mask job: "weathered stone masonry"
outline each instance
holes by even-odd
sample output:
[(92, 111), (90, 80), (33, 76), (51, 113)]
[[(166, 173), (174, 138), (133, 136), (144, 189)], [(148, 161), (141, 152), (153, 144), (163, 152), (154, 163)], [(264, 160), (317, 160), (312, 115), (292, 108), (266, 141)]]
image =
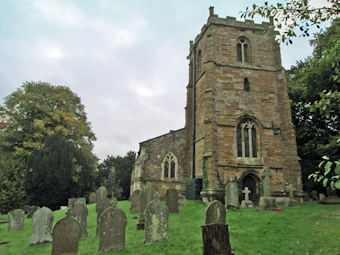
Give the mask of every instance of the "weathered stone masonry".
[[(251, 199), (256, 201), (261, 193), (261, 180), (260, 172), (266, 165), (272, 170), (271, 187), (274, 196), (283, 196), (288, 184), (293, 184), (297, 191), (301, 191), (301, 184), (297, 181), (301, 176), (297, 153), (294, 127), (291, 121), (291, 115), (288, 97), (286, 75), (281, 65), (280, 48), (272, 35), (267, 32), (271, 29), (271, 23), (256, 24), (250, 20), (241, 22), (232, 17), (220, 18), (212, 12), (214, 8), (210, 8), (210, 15), (207, 22), (202, 28), (201, 32), (190, 45), (189, 62), (189, 83), (187, 87), (187, 104), (185, 110), (185, 128), (176, 131), (172, 131), (168, 134), (140, 143), (140, 154), (132, 176), (131, 193), (146, 183), (153, 183), (163, 197), (167, 188), (175, 188), (185, 194), (185, 182), (191, 178), (203, 178), (202, 199), (206, 201), (214, 199), (230, 175), (236, 175), (241, 190), (247, 185), (252, 191)], [(176, 178), (164, 178), (164, 158), (169, 153), (176, 156)]]

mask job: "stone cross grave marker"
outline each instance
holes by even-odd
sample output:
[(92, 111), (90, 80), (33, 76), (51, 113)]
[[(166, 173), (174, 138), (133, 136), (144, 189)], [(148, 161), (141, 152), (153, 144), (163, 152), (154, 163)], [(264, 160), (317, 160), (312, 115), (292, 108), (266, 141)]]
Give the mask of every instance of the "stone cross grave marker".
[(145, 238), (144, 243), (148, 244), (149, 243), (164, 241), (168, 239), (168, 224), (169, 212), (168, 208), (165, 204), (160, 201), (157, 195), (156, 198), (149, 203), (145, 209)]
[(271, 197), (270, 180), (271, 176), (272, 178), (272, 173), (269, 167), (264, 167), (262, 171), (261, 170), (261, 175), (263, 179), (263, 187), (264, 197)]
[(144, 221), (145, 223), (144, 212), (146, 207), (149, 202), (155, 199), (157, 192), (155, 188), (150, 184), (148, 184), (141, 190), (140, 197), (140, 209), (139, 222), (137, 225), (137, 230), (144, 229)]
[(85, 238), (88, 237), (87, 228), (87, 222), (88, 210), (85, 204), (79, 200), (72, 205), (72, 206), (69, 211), (70, 215), (71, 216), (73, 217), (79, 222), (81, 230), (81, 238)]
[(165, 199), (167, 207), (168, 205), (169, 213), (179, 213), (179, 206), (178, 199), (179, 201), (178, 191), (176, 189), (170, 188), (171, 189), (167, 189)]
[(294, 192), (295, 190), (293, 185), (291, 184), (290, 183), (287, 187), (287, 192), (288, 190), (290, 199), (292, 199), (293, 201), (294, 197)]
[(138, 190), (134, 190), (132, 194), (130, 199), (131, 201), (131, 205), (130, 209), (131, 213), (133, 211), (139, 211), (140, 209), (140, 197), (139, 199), (140, 193), (142, 191)]
[(25, 212), (21, 209), (17, 209), (10, 211), (8, 214), (8, 221), (9, 219), (8, 228), (8, 232), (12, 232), (14, 231), (21, 230), (24, 228), (24, 224)]
[(226, 222), (226, 213), (224, 205), (219, 201), (217, 199), (209, 204), (206, 210), (206, 218), (205, 223), (206, 225), (211, 224), (225, 224)]
[(99, 220), (99, 235), (100, 239), (99, 248), (99, 252), (103, 252), (120, 250), (125, 248), (125, 240), (126, 226), (127, 222), (125, 213), (121, 209), (116, 206), (116, 203), (113, 203), (111, 207), (106, 208), (102, 214)]
[(42, 207), (37, 210), (33, 215), (32, 220), (32, 232), (31, 237), (29, 243), (31, 245), (46, 243), (49, 243), (53, 241), (52, 236), (52, 225), (54, 218), (53, 211), (46, 207)]
[(238, 209), (240, 205), (239, 202), (239, 198), (237, 180), (236, 176), (232, 175), (229, 179), (225, 189), (225, 207), (227, 208)]
[(57, 222), (53, 229), (52, 255), (78, 255), (78, 247), (80, 236), (80, 226), (79, 222), (67, 213), (67, 216), (63, 218)]
[(249, 201), (249, 195), (251, 192), (252, 191), (247, 188), (249, 187), (245, 187), (243, 191), (241, 192), (245, 194), (245, 199), (244, 199), (246, 202)]

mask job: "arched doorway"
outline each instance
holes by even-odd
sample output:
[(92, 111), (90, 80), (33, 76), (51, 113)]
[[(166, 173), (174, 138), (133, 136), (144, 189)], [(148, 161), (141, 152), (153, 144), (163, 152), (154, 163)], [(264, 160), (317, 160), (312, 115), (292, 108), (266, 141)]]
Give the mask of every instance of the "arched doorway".
[[(249, 195), (249, 199), (255, 204), (257, 204), (259, 199), (259, 190), (258, 186), (259, 182), (259, 178), (254, 174), (252, 173), (248, 173), (244, 175), (242, 179), (242, 192), (246, 186), (251, 191)], [(241, 193), (242, 200), (244, 199), (244, 195), (245, 194)]]

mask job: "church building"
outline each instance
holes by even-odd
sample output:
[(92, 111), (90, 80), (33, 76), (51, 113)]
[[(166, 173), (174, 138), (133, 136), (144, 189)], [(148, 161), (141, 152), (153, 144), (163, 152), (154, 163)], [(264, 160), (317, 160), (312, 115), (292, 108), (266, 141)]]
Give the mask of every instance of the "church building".
[(187, 97), (185, 111), (185, 127), (140, 143), (139, 155), (131, 179), (131, 192), (140, 189), (146, 184), (152, 184), (163, 197), (168, 188), (174, 188), (189, 199), (201, 198), (204, 202), (218, 198), (223, 193), (225, 185), (230, 177), (236, 176), (240, 192), (245, 186), (251, 190), (250, 199), (256, 204), (263, 191), (261, 170), (269, 168), (271, 173), (270, 188), (273, 196), (286, 196), (287, 186), (292, 184), (296, 193), (302, 191), (300, 166), (297, 151), (294, 127), (292, 123), (287, 87), (286, 73), (281, 64), (280, 48), (273, 34), (268, 32), (272, 29), (272, 23), (255, 24), (252, 20), (238, 21), (234, 17), (219, 18), (211, 6), (209, 18), (194, 41), (190, 41), (189, 62), (189, 83), (187, 87)]

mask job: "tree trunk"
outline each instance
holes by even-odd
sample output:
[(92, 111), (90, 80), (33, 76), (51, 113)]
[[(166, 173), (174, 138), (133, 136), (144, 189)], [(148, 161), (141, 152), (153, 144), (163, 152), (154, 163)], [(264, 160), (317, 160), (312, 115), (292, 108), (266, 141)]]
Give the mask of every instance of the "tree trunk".
[(232, 251), (231, 253), (231, 248), (229, 238), (228, 225), (220, 224), (208, 224), (210, 225), (201, 226), (202, 230), (203, 242), (204, 247), (203, 248), (202, 255), (233, 255)]

